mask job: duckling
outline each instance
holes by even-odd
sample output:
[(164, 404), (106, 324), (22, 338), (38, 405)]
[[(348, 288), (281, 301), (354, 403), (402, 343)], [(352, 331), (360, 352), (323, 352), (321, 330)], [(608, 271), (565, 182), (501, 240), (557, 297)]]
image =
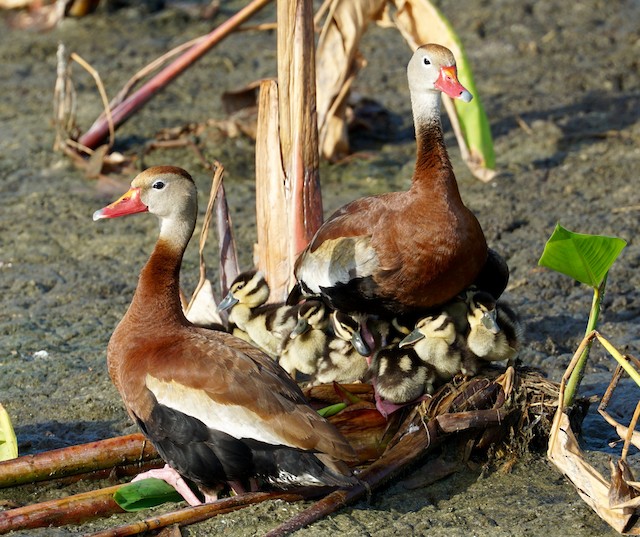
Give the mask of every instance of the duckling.
[(368, 329), (363, 338), (363, 320), (366, 328), (366, 317), (350, 315), (338, 310), (334, 310), (331, 315), (331, 324), (333, 331), (341, 340), (350, 342), (354, 349), (362, 356), (368, 356), (372, 354), (374, 344), (371, 338), (367, 337)]
[(394, 404), (399, 405), (416, 400), (425, 393), (432, 394), (434, 390), (434, 384), (437, 377), (435, 368), (420, 358), (413, 348), (401, 348), (396, 345), (389, 345), (375, 353), (365, 380), (370, 380), (374, 383), (376, 396)]
[(394, 341), (398, 341), (411, 331), (401, 324), (396, 317), (389, 321), (372, 315), (355, 313), (349, 314), (336, 310), (332, 314), (332, 324), (335, 334), (345, 340), (349, 340), (357, 351), (364, 356), (371, 357), (375, 351)]
[(219, 311), (229, 310), (229, 323), (237, 326), (231, 331), (235, 335), (250, 342), (274, 359), (278, 356), (284, 337), (293, 330), (297, 322), (297, 307), (280, 304), (265, 304), (269, 296), (270, 290), (262, 272), (252, 270), (240, 274), (233, 282), (227, 294), (217, 307)]
[(486, 361), (499, 361), (513, 358), (520, 348), (524, 330), (516, 313), (506, 304), (497, 302), (489, 293), (478, 291), (470, 295), (468, 316), (469, 330), (467, 338), (467, 347), (479, 358)]
[(334, 336), (330, 330), (329, 311), (323, 302), (318, 300), (308, 300), (299, 307), (297, 313), (297, 323), (288, 336), (284, 338), (279, 358), (279, 363), (295, 380), (297, 371), (308, 376), (316, 374), (319, 357), (323, 356), (328, 345), (328, 340)]
[(414, 330), (399, 343), (399, 348), (412, 347), (420, 358), (434, 368), (439, 379), (445, 381), (452, 379), (457, 373), (461, 372), (465, 375), (474, 375), (477, 371), (477, 362), (469, 353), (465, 353), (462, 339), (458, 332), (453, 318), (444, 311), (440, 313), (424, 317), (417, 322)]
[(361, 352), (370, 352), (368, 346), (359, 339), (358, 322), (349, 316), (337, 311), (333, 311), (330, 316), (330, 325), (333, 332), (332, 336), (328, 338), (324, 353), (318, 358), (316, 371), (310, 381), (310, 385), (338, 382), (355, 382), (361, 380), (365, 375), (369, 366), (368, 358)]

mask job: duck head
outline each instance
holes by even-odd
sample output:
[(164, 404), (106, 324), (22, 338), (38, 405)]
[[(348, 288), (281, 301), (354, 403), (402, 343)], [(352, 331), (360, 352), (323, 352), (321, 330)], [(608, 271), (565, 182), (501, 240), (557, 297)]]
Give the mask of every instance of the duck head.
[(449, 49), (436, 44), (427, 44), (418, 48), (409, 62), (407, 69), (408, 82), (413, 98), (418, 97), (422, 94), (427, 93), (442, 92), (452, 98), (468, 102), (472, 100), (472, 94), (462, 86), (458, 79), (455, 58)]
[(94, 221), (107, 218), (114, 218), (147, 211), (159, 217), (161, 229), (160, 237), (170, 241), (188, 241), (194, 231), (197, 214), (197, 190), (192, 178), (186, 171), (180, 168), (171, 166), (155, 166), (147, 169), (136, 176), (132, 182), (129, 190), (117, 200), (109, 205), (95, 212), (92, 217)]

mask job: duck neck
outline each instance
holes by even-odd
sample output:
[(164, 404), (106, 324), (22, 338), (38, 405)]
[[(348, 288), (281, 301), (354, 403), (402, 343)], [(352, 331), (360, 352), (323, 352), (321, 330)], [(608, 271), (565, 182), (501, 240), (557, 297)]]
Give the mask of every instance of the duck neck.
[(445, 144), (442, 130), (440, 106), (440, 92), (429, 91), (421, 93), (417, 96), (412, 95), (412, 105), (417, 148), (415, 171), (413, 181), (415, 187), (425, 186), (429, 188), (436, 186), (449, 190), (450, 194), (459, 195), (458, 190)]
[(169, 222), (162, 220), (160, 236), (148, 261), (142, 270), (132, 303), (127, 314), (134, 317), (137, 324), (145, 324), (152, 323), (159, 329), (159, 323), (165, 322), (183, 324), (187, 322), (183, 312), (180, 296), (179, 277), (183, 255), (193, 230), (193, 226), (174, 226)]

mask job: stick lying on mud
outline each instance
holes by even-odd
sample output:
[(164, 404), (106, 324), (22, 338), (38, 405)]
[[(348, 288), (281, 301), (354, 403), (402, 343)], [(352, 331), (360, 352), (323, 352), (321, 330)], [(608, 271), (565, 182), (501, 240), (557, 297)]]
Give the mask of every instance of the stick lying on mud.
[(124, 513), (113, 498), (113, 494), (123, 485), (116, 485), (110, 487), (70, 496), (63, 498), (39, 503), (0, 512), (0, 535), (13, 531), (81, 523), (93, 518), (109, 516), (115, 513)]
[(155, 460), (160, 462), (158, 454), (152, 444), (146, 440), (142, 434), (138, 433), (130, 435), (54, 450), (33, 455), (27, 455), (0, 463), (0, 488), (47, 480), (54, 479), (132, 464)]
[[(143, 106), (158, 92), (183, 72), (210, 49), (233, 31), (257, 12), (271, 2), (271, 0), (254, 0), (241, 10), (211, 32), (204, 38), (150, 80), (131, 96), (112, 109), (111, 113), (114, 127), (116, 128)], [(91, 149), (96, 149), (109, 133), (109, 125), (105, 117), (99, 117), (84, 135), (79, 138), (80, 144)]]
[(232, 512), (248, 506), (270, 500), (282, 500), (288, 502), (294, 502), (306, 499), (304, 495), (293, 493), (271, 492), (254, 492), (219, 500), (215, 502), (187, 508), (118, 527), (90, 534), (86, 537), (122, 537), (134, 535), (153, 530), (159, 529), (176, 524), (183, 526), (199, 522), (221, 514)]

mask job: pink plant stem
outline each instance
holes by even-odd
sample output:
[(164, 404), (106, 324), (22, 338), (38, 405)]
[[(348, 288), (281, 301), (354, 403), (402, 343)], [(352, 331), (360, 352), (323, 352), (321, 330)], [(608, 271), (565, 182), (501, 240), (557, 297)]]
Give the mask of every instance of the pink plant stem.
[[(215, 29), (204, 38), (146, 83), (137, 91), (118, 105), (112, 111), (113, 124), (116, 128), (147, 103), (153, 96), (184, 71), (216, 44), (265, 6), (272, 0), (254, 0), (241, 10)], [(109, 132), (109, 126), (105, 118), (99, 118), (79, 140), (80, 144), (91, 149), (98, 147), (105, 139)]]

